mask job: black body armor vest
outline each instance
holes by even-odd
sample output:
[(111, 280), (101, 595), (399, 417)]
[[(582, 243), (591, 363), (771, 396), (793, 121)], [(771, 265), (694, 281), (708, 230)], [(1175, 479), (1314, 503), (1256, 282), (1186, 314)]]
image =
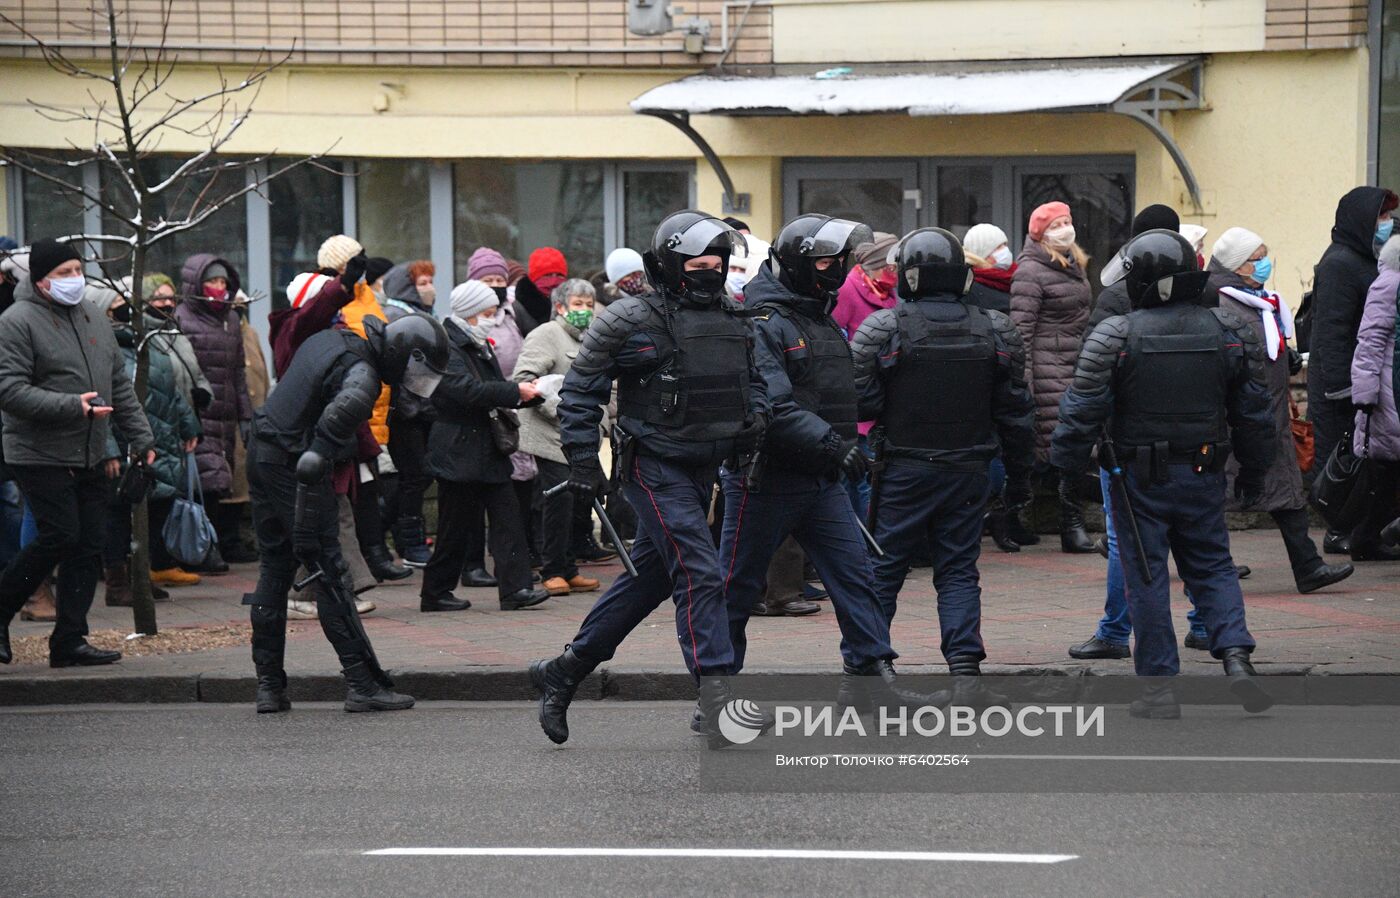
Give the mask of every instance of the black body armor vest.
[(761, 307), (779, 313), (798, 330), (809, 351), (809, 363), (802, 377), (795, 379), (789, 371), (794, 398), (799, 407), (816, 415), (829, 424), (842, 439), (851, 440), (857, 438), (858, 410), (858, 396), (855, 385), (853, 359), (849, 344), (831, 320), (814, 321), (786, 307), (775, 304)]
[(627, 373), (618, 380), (619, 413), (649, 423), (665, 434), (679, 440), (700, 442), (733, 439), (742, 429), (749, 412), (750, 334), (743, 320), (722, 308), (702, 309), (684, 307), (667, 311), (660, 296), (647, 298), (668, 321), (675, 348), (670, 358), (655, 370), (643, 374)]
[(1152, 447), (1165, 443), (1173, 455), (1191, 455), (1207, 444), (1228, 446), (1229, 434), (1225, 408), (1231, 369), (1222, 329), (1212, 311), (1197, 305), (1173, 305), (1136, 311), (1126, 316), (1130, 327), (1123, 355), (1118, 362), (1115, 379), (1115, 405), (1112, 428), (1114, 441), (1123, 447)]
[(918, 303), (901, 303), (896, 310), (900, 343), (900, 358), (886, 389), (885, 411), (881, 420), (892, 449), (955, 450), (994, 443), (992, 403), (997, 371), (996, 341), (992, 321), (982, 308), (961, 305), (965, 315), (958, 321), (933, 321), (923, 314)]
[[(313, 335), (299, 348), (287, 370), (257, 414), (259, 438), (272, 440), (288, 452), (299, 453), (309, 446), (316, 425), (329, 402), (339, 390), (346, 372), (361, 361), (374, 365), (374, 359), (368, 343), (351, 331), (330, 330)], [(342, 449), (353, 450), (353, 445)]]

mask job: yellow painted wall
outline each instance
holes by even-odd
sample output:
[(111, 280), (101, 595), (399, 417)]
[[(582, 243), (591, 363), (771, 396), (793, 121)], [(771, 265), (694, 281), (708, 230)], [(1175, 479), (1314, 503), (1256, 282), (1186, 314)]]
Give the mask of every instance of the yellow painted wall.
[[(676, 74), (657, 71), (498, 71), (348, 70), (299, 68), (277, 73), (267, 86), (235, 150), (303, 153), (323, 150), (338, 137), (335, 154), (350, 157), (669, 158), (696, 162), (698, 206), (720, 213), (720, 184), (688, 139), (661, 121), (627, 112), (627, 101)], [(1209, 226), (1212, 240), (1232, 224), (1246, 226), (1262, 234), (1276, 254), (1275, 288), (1298, 303), (1317, 257), (1326, 246), (1336, 199), (1364, 179), (1367, 52), (1360, 50), (1221, 54), (1210, 57), (1204, 83), (1209, 110), (1171, 115), (1168, 122), (1195, 168), (1205, 193), (1205, 215), (1186, 217)], [(746, 217), (759, 234), (773, 234), (781, 224), (783, 157), (902, 157), (1130, 154), (1136, 158), (1138, 204), (1162, 202), (1186, 209), (1185, 188), (1168, 155), (1144, 127), (1119, 115), (1080, 114), (921, 118), (894, 116), (775, 118), (694, 117), (694, 124), (725, 159), (739, 191), (751, 194), (754, 208)], [(73, 84), (39, 64), (0, 62), (0, 134), (10, 146), (62, 147), (65, 136), (84, 141), (88, 134), (45, 121), (22, 104), (25, 96), (56, 103), (73, 102)], [(376, 96), (389, 92), (390, 111), (377, 115), (371, 108)], [(209, 70), (189, 70), (190, 78), (208, 83)], [(162, 149), (179, 150), (180, 141), (170, 140)]]
[(980, 60), (1170, 54), (1263, 50), (1265, 35), (1265, 0), (974, 0), (775, 0), (773, 23), (775, 63), (826, 63), (834, 61), (900, 61), (929, 59), (932, 53), (942, 60)]

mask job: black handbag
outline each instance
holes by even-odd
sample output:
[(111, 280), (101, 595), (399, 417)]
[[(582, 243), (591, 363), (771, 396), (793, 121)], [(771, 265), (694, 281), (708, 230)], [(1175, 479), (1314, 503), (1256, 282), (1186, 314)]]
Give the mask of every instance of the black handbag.
[(502, 408), (494, 408), (489, 410), (488, 415), (491, 436), (496, 447), (503, 455), (510, 455), (519, 450), (519, 432), (520, 426), (518, 414), (514, 409)]
[(118, 482), (117, 493), (120, 500), (126, 504), (137, 505), (146, 497), (150, 488), (151, 475), (144, 463), (132, 463), (127, 468)]
[(1349, 531), (1361, 521), (1374, 501), (1376, 494), (1374, 464), (1369, 458), (1370, 419), (1368, 414), (1365, 419), (1365, 433), (1360, 455), (1353, 451), (1353, 432), (1348, 430), (1339, 441), (1311, 486), (1311, 497), (1314, 505), (1332, 530)]

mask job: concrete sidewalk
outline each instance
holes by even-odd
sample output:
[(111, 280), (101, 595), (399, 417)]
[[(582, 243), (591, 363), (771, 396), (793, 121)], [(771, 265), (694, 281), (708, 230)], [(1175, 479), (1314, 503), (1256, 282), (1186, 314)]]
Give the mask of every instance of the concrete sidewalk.
[[(599, 593), (558, 597), (536, 608), (513, 612), (497, 611), (495, 590), (458, 590), (477, 604), (463, 613), (420, 614), (415, 578), (367, 593), (380, 607), (363, 621), (380, 658), (406, 691), (426, 699), (514, 699), (529, 696), (523, 672), (529, 660), (559, 653)], [(1400, 563), (1363, 563), (1348, 581), (1307, 597), (1296, 594), (1277, 531), (1261, 530), (1231, 533), (1236, 561), (1254, 569), (1244, 586), (1250, 627), (1259, 645), (1254, 658), (1262, 673), (1400, 674)], [(1065, 648), (1090, 636), (1102, 607), (1105, 562), (1098, 556), (1064, 556), (1051, 536), (1041, 545), (1008, 556), (985, 541), (982, 562), (986, 669), (994, 672), (1131, 673), (1131, 661), (1079, 663), (1067, 657)], [(130, 657), (110, 667), (54, 670), (38, 665), (0, 666), (0, 704), (108, 701), (245, 701), (254, 693), (249, 648), (233, 646), (192, 653)], [(633, 635), (581, 695), (647, 698), (687, 697), (690, 688), (675, 643), (673, 614), (668, 600)], [(754, 618), (749, 629), (749, 672), (838, 671), (839, 632), (828, 602), (820, 614), (804, 618)], [(192, 587), (172, 590), (173, 601), (157, 605), (162, 629), (247, 623), (240, 596), (254, 587), (256, 566), (246, 565)], [(893, 634), (901, 671), (936, 673), (943, 671), (930, 569), (914, 569), (903, 592)], [(293, 698), (343, 698), (336, 658), (314, 620), (290, 623), (287, 668), (294, 681)], [(101, 586), (90, 620), (92, 629), (131, 629), (131, 611), (102, 606)], [(1183, 670), (1206, 672), (1220, 669), (1205, 653), (1182, 649)], [(15, 620), (11, 636), (46, 635), (51, 625)], [(1179, 637), (1184, 636), (1186, 602), (1177, 583), (1173, 590)], [(615, 564), (587, 569), (608, 582), (622, 570)]]

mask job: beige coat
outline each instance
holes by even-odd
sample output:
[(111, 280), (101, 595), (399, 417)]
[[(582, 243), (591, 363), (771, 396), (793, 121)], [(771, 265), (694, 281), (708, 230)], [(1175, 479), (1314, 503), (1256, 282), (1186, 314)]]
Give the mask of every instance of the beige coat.
[[(269, 370), (262, 352), (260, 338), (253, 328), (244, 322), (241, 326), (245, 355), (245, 366), (248, 391), (254, 412), (266, 402), (270, 387)], [(242, 445), (241, 434), (236, 436), (235, 465), (233, 471), (231, 494), (222, 501), (233, 503), (246, 503), (250, 500), (246, 466), (246, 448)]]
[[(533, 329), (526, 337), (511, 378), (517, 382), (536, 380), (556, 375), (561, 377), (567, 374), (582, 345), (580, 332), (561, 318), (556, 318)], [(568, 463), (562, 451), (558, 414), (558, 385), (544, 393), (547, 401), (521, 410), (520, 450), (540, 458), (561, 463)], [(606, 414), (602, 425), (604, 434), (608, 431), (610, 415)], [(554, 377), (547, 384), (555, 384)]]

